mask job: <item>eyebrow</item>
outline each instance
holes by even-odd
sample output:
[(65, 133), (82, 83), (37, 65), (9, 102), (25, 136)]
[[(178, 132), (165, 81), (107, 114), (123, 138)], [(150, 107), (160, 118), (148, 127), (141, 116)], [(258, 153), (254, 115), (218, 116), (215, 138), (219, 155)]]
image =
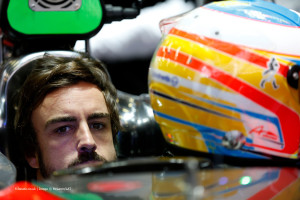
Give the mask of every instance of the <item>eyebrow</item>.
[(45, 127), (46, 128), (53, 124), (57, 123), (66, 122), (74, 122), (78, 120), (74, 117), (70, 116), (64, 116), (62, 117), (58, 117), (51, 119), (46, 122)]
[[(57, 123), (66, 122), (76, 122), (77, 120), (77, 118), (72, 116), (61, 116), (63, 117), (58, 117), (51, 119), (46, 122), (45, 127), (46, 128), (53, 124)], [(110, 114), (108, 113), (92, 113), (92, 114), (88, 116), (87, 120), (89, 121), (90, 120), (105, 118), (110, 118)]]
[(108, 113), (94, 113), (88, 116), (88, 122), (90, 120), (97, 119), (106, 118), (110, 118), (110, 114)]

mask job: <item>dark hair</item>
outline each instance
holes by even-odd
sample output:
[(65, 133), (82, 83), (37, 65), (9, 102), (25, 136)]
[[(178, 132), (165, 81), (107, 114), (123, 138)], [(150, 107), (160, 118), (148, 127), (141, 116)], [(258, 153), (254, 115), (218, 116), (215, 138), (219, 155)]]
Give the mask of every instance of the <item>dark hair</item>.
[(20, 140), (21, 140), (25, 155), (34, 155), (38, 147), (35, 130), (31, 121), (32, 112), (42, 103), (47, 94), (57, 89), (73, 85), (81, 81), (88, 82), (96, 85), (103, 93), (110, 116), (111, 120), (112, 134), (116, 145), (116, 135), (120, 128), (120, 124), (116, 98), (117, 100), (117, 93), (115, 88), (111, 82), (108, 74), (104, 65), (99, 61), (83, 55), (79, 57), (69, 58), (71, 57), (57, 57), (45, 54), (43, 58), (37, 60), (34, 67), (21, 88), (17, 103), (17, 107), (14, 124), (15, 131)]

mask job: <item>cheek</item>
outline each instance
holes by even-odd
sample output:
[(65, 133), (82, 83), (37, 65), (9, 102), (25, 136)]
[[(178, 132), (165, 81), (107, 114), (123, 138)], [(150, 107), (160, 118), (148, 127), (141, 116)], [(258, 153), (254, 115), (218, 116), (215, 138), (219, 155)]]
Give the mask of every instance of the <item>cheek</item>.
[(73, 156), (75, 155), (76, 157), (76, 145), (73, 140), (72, 138), (55, 138), (49, 137), (44, 140), (40, 142), (40, 148), (42, 152), (42, 154), (46, 162), (47, 160), (52, 163), (58, 161), (56, 162), (61, 162), (64, 160), (69, 159)]
[(110, 147), (108, 146), (113, 146), (113, 139), (111, 130), (108, 129), (108, 130), (99, 134), (95, 134), (93, 137), (98, 147), (105, 146)]
[[(45, 148), (46, 149), (53, 151), (60, 151), (66, 148), (71, 148), (74, 149), (75, 143), (76, 141), (72, 134), (63, 136), (54, 135), (48, 134), (46, 133), (44, 138), (40, 138), (40, 142)], [(72, 147), (73, 145), (73, 148)]]
[(97, 146), (96, 152), (100, 155), (104, 156), (108, 161), (112, 161), (116, 159), (116, 153), (111, 133), (110, 131), (110, 135), (106, 135), (105, 137), (95, 137), (95, 141)]
[(48, 147), (43, 150), (42, 153), (44, 162), (46, 165), (47, 166), (55, 170), (58, 170), (63, 169), (68, 167), (70, 163), (76, 159), (78, 154), (76, 150), (74, 150), (74, 145), (71, 143), (69, 143), (65, 145), (51, 145), (51, 142), (50, 142)]

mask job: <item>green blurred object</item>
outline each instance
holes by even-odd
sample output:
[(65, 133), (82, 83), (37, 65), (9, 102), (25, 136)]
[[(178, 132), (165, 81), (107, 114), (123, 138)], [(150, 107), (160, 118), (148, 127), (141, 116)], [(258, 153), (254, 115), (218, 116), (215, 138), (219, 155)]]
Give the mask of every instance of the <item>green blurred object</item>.
[(12, 29), (22, 34), (29, 35), (90, 35), (100, 29), (103, 23), (103, 6), (99, 0), (83, 0), (81, 4), (73, 5), (78, 7), (74, 10), (62, 9), (53, 11), (51, 8), (49, 10), (37, 10), (34, 4), (29, 4), (29, 0), (10, 0), (8, 5), (7, 16), (9, 24)]

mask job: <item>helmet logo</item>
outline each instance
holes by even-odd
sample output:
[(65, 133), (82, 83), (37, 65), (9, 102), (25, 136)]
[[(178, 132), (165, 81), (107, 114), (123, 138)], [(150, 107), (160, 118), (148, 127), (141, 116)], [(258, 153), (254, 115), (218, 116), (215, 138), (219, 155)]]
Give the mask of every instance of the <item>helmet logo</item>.
[(179, 80), (177, 76), (172, 76), (166, 73), (161, 73), (152, 71), (151, 73), (152, 73), (153, 78), (154, 78), (158, 81), (160, 81), (166, 84), (170, 85), (174, 87), (177, 87), (179, 83)]
[(270, 131), (266, 130), (265, 130), (263, 125), (259, 126), (258, 126), (252, 129), (249, 133), (251, 134), (255, 134), (265, 139), (273, 141), (278, 141), (279, 137), (274, 133)]
[(222, 145), (230, 149), (236, 149), (234, 150), (240, 149), (243, 145), (245, 141), (245, 137), (244, 136), (240, 131), (236, 130), (232, 130), (225, 133), (224, 137), (222, 139)]
[(263, 78), (260, 84), (261, 87), (264, 88), (266, 83), (269, 82), (271, 82), (274, 89), (278, 89), (279, 87), (276, 82), (275, 75), (278, 71), (280, 66), (279, 62), (277, 61), (275, 57), (272, 57), (267, 63), (267, 68), (263, 73)]

